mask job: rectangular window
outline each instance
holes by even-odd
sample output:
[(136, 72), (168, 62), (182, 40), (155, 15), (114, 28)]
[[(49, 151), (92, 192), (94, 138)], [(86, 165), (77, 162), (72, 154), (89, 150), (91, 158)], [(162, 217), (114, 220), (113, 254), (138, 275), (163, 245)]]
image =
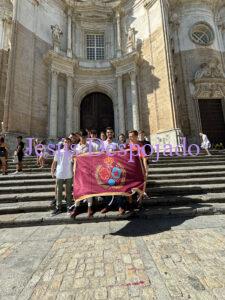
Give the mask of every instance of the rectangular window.
[(86, 38), (87, 48), (87, 59), (90, 60), (103, 60), (105, 57), (104, 37), (104, 35), (102, 34), (87, 34)]

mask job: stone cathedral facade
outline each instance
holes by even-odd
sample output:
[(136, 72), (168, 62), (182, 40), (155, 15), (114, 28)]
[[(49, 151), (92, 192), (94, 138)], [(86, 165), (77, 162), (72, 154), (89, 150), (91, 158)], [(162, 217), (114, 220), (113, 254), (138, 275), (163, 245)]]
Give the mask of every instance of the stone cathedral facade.
[(207, 133), (213, 143), (225, 142), (225, 0), (68, 0), (0, 0), (0, 119), (3, 134), (9, 139), (20, 133), (24, 136), (56, 138), (84, 128), (93, 128), (101, 130), (108, 126), (113, 126), (117, 134), (133, 129), (144, 129), (152, 143), (170, 143), (176, 146), (182, 136), (186, 136), (189, 143), (199, 142), (198, 134), (202, 131)]

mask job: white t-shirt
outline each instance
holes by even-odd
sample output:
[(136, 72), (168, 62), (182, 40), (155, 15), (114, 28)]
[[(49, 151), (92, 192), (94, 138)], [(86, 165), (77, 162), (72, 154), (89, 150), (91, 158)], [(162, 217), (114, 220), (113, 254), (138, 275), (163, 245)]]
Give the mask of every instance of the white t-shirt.
[(108, 140), (106, 140), (102, 143), (104, 144), (105, 151), (110, 151), (108, 152), (114, 151), (118, 149), (118, 143), (111, 141), (113, 142), (109, 142)]
[[(75, 154), (76, 152), (76, 155), (87, 153), (90, 151), (90, 154), (91, 152), (95, 152), (99, 151), (99, 147), (97, 143), (93, 142), (92, 143), (90, 147), (89, 147), (89, 143), (87, 143), (84, 145), (79, 143), (78, 145), (77, 143)], [(88, 149), (90, 148), (90, 150)]]
[(211, 144), (207, 136), (208, 135), (203, 134), (202, 137), (202, 142), (201, 146), (203, 149), (207, 149), (211, 147)]
[(55, 152), (54, 161), (58, 162), (57, 163), (56, 174), (56, 178), (59, 179), (69, 179), (73, 177), (72, 162), (73, 162), (72, 159), (73, 155), (72, 151), (62, 149), (60, 150)]

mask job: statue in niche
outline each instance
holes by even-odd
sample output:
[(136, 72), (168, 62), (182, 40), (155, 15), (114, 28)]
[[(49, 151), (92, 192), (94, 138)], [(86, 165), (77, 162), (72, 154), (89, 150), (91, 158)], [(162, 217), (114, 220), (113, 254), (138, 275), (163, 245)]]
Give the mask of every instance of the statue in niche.
[(57, 25), (51, 25), (52, 34), (52, 38), (53, 42), (54, 51), (58, 52), (60, 48), (61, 40), (61, 36), (62, 38), (63, 33), (59, 26), (60, 25), (55, 24)]
[(133, 28), (129, 27), (127, 34), (128, 41), (127, 42), (127, 46), (128, 52), (133, 52), (131, 51), (135, 50), (135, 28)]

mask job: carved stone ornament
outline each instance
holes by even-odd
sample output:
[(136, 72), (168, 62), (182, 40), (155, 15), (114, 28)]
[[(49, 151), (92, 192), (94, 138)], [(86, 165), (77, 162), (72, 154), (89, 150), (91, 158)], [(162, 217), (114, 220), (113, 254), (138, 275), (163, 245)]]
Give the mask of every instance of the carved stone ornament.
[(55, 24), (57, 25), (51, 25), (52, 35), (53, 46), (55, 51), (59, 51), (60, 46), (61, 42), (61, 38), (63, 34), (62, 30), (60, 29), (59, 25)]
[(203, 63), (200, 67), (195, 74), (194, 85), (195, 85), (195, 89), (194, 98), (199, 99), (208, 99), (213, 98), (218, 99), (225, 98), (225, 73), (219, 59), (215, 58), (212, 59), (212, 60), (207, 63)]
[(171, 25), (175, 27), (176, 28), (180, 26), (181, 21), (180, 16), (176, 13), (172, 13), (174, 14), (171, 14), (169, 21)]
[(225, 80), (225, 73), (222, 66), (220, 62), (217, 58), (213, 58), (212, 60), (207, 63), (203, 63), (200, 67), (195, 74), (195, 80), (205, 78), (224, 78)]
[(127, 32), (127, 47), (128, 53), (130, 53), (136, 49), (136, 40), (135, 36), (136, 32), (135, 33), (135, 28), (132, 28), (130, 26)]
[(225, 22), (221, 17), (219, 18), (218, 18), (216, 22), (219, 29), (220, 30), (223, 32), (224, 30), (225, 32)]

